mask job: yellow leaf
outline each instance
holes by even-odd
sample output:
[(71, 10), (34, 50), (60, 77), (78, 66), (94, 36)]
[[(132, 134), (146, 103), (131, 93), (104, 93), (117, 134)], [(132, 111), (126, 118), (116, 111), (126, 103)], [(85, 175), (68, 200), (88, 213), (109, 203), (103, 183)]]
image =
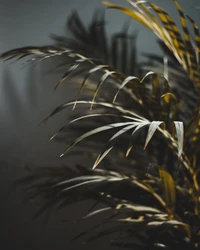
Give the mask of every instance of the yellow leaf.
[(171, 175), (171, 174), (166, 171), (162, 169), (160, 169), (159, 172), (161, 180), (161, 183), (163, 191), (165, 201), (167, 206), (173, 211), (174, 211), (175, 207), (176, 199), (176, 195), (175, 184), (173, 179)]

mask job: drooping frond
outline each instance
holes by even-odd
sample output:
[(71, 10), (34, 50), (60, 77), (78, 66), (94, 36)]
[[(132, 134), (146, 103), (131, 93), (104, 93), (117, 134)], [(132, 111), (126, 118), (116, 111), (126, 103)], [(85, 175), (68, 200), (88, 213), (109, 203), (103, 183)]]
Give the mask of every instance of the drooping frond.
[[(87, 232), (87, 242), (92, 241), (106, 234), (111, 234), (118, 231), (120, 227), (126, 236), (131, 239), (136, 238), (140, 239), (145, 231), (147, 237), (145, 242), (150, 244), (149, 247), (156, 245), (163, 237), (167, 237), (162, 244), (166, 244), (169, 239), (173, 250), (177, 246), (177, 242), (171, 241), (179, 232), (182, 239), (178, 244), (188, 244), (186, 238), (191, 237), (191, 230), (190, 226), (181, 221), (180, 214), (184, 217), (184, 210), (182, 202), (176, 203), (176, 200), (184, 201), (189, 195), (186, 191), (175, 184), (173, 179), (165, 170), (161, 170), (154, 176), (150, 175), (137, 176), (137, 170), (128, 175), (107, 169), (98, 169), (92, 170), (78, 166), (75, 168), (64, 167), (58, 168), (56, 172), (54, 168), (43, 168), (38, 171), (34, 171), (30, 177), (19, 182), (25, 186), (33, 198), (39, 196), (48, 201), (41, 208), (36, 215), (37, 216), (44, 212), (53, 205), (56, 209), (60, 209), (72, 203), (78, 202), (87, 199), (92, 199), (104, 204), (104, 208), (95, 208), (85, 216), (83, 216), (82, 220), (92, 217), (110, 210), (115, 213), (105, 218), (103, 231), (95, 230), (96, 226)], [(152, 233), (160, 230), (160, 235), (155, 235)], [(162, 193), (157, 191), (162, 184)], [(35, 180), (37, 180), (37, 185), (34, 185)], [(42, 181), (48, 177), (48, 181)], [(131, 195), (136, 193), (139, 195)], [(177, 197), (175, 199), (175, 192)]]
[[(131, 1), (127, 1), (132, 5), (133, 9), (126, 8), (122, 6), (117, 5), (106, 2), (102, 2), (110, 8), (118, 9), (130, 16), (145, 26), (156, 34), (157, 36), (165, 46), (173, 55), (186, 72), (188, 78), (187, 82), (191, 84), (187, 87), (191, 90), (187, 93), (184, 93), (186, 98), (184, 99), (191, 101), (191, 99), (194, 99), (191, 104), (192, 118), (190, 117), (187, 119), (188, 123), (186, 130), (187, 135), (190, 135), (186, 143), (185, 147), (193, 149), (191, 151), (196, 152), (197, 144), (199, 141), (199, 128), (200, 120), (197, 118), (200, 106), (199, 104), (200, 92), (199, 93), (200, 87), (200, 68), (199, 60), (200, 42), (199, 29), (195, 21), (189, 16), (185, 15), (181, 7), (176, 0), (172, 0), (180, 16), (181, 27), (182, 25), (183, 35), (179, 30), (177, 25), (166, 11), (160, 7), (150, 2), (144, 1), (139, 1), (135, 2)], [(193, 38), (189, 31), (188, 24), (189, 23), (192, 25), (194, 33), (194, 43)], [(180, 89), (184, 89), (184, 86), (180, 87), (182, 83), (179, 78), (180, 85), (177, 87)], [(192, 92), (193, 87), (195, 85), (196, 91)], [(157, 18), (153, 12), (153, 11), (157, 14)], [(194, 132), (191, 134), (191, 131), (196, 131)], [(193, 158), (194, 154), (190, 157)], [(151, 9), (147, 8), (151, 6)]]
[[(186, 17), (181, 7), (176, 0), (172, 0), (174, 3), (179, 13), (182, 27), (183, 29), (183, 38), (177, 26), (173, 20), (170, 16), (165, 10), (158, 6), (150, 2), (144, 1), (136, 1), (136, 2), (129, 0), (128, 2), (133, 6), (134, 10), (125, 7), (109, 3), (110, 2), (103, 2), (107, 7), (118, 9), (136, 20), (155, 33), (158, 37), (170, 50), (178, 61), (186, 71), (191, 79), (195, 82), (198, 89), (200, 78), (199, 71), (198, 54), (200, 49), (199, 46), (199, 36), (198, 27), (196, 23), (190, 18), (187, 19), (192, 23), (195, 33), (195, 44), (192, 43), (192, 39), (189, 33), (188, 28)], [(157, 19), (152, 10), (153, 10), (157, 15)], [(151, 6), (151, 9), (147, 8)]]

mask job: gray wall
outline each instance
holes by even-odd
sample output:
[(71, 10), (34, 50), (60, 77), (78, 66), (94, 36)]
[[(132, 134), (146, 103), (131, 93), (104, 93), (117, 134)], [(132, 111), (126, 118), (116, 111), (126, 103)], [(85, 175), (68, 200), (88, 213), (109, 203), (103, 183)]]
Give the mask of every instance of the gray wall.
[[(50, 136), (66, 119), (65, 115), (61, 115), (56, 119), (50, 121), (44, 129), (38, 126), (42, 119), (57, 105), (65, 101), (69, 96), (68, 89), (63, 86), (55, 92), (53, 90), (56, 82), (59, 78), (59, 75), (50, 73), (52, 67), (51, 63), (46, 63), (33, 67), (22, 67), (22, 62), (18, 62), (14, 64), (0, 62), (0, 164), (0, 193), (1, 197), (0, 214), (1, 229), (0, 236), (0, 246), (4, 250), (24, 249), (33, 250), (47, 249), (51, 250), (78, 249), (110, 249), (109, 245), (109, 238), (104, 240), (98, 241), (86, 246), (79, 243), (72, 244), (68, 241), (77, 233), (88, 227), (82, 224), (62, 223), (62, 219), (68, 219), (73, 216), (76, 218), (86, 212), (87, 204), (74, 206), (62, 212), (52, 214), (48, 222), (46, 222), (44, 217), (32, 222), (31, 217), (37, 207), (33, 204), (23, 206), (23, 192), (11, 189), (11, 185), (15, 179), (23, 174), (22, 166), (26, 164), (31, 165), (59, 165), (67, 160), (58, 158), (59, 153), (62, 152), (64, 145), (56, 143), (48, 143), (47, 141)], [(0, 53), (13, 48), (29, 45), (40, 45), (51, 44), (52, 42), (48, 35), (52, 33), (61, 35), (65, 33), (64, 26), (67, 17), (73, 9), (77, 9), (85, 22), (88, 23), (95, 7), (100, 6), (101, 0), (59, 0), (55, 1), (39, 0), (30, 1), (8, 0), (0, 0)], [(159, 49), (155, 41), (155, 37), (142, 26), (137, 24), (133, 20), (132, 27), (140, 30), (138, 41), (138, 51), (153, 52), (159, 53)], [(107, 10), (108, 31), (114, 32), (120, 30), (127, 17), (115, 10)], [(198, 1), (179, 0), (187, 13), (200, 24), (199, 16)], [(154, 2), (161, 5), (172, 14), (176, 18), (176, 11), (169, 0), (155, 0)], [(125, 4), (125, 1), (115, 0), (111, 2)]]

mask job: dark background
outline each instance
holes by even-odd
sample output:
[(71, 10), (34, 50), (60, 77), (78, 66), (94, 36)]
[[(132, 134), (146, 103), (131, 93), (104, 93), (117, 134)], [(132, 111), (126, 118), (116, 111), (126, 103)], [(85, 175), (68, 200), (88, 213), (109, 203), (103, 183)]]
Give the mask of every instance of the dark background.
[[(0, 179), (0, 249), (5, 250), (23, 249), (30, 250), (48, 249), (52, 250), (75, 249), (110, 249), (109, 242), (109, 237), (87, 245), (82, 245), (80, 241), (75, 243), (70, 243), (71, 238), (89, 226), (82, 223), (63, 222), (66, 220), (84, 215), (87, 211), (88, 203), (75, 205), (57, 213), (53, 211), (48, 219), (44, 216), (36, 220), (32, 220), (32, 216), (38, 207), (34, 203), (23, 206), (24, 195), (21, 190), (12, 189), (12, 184), (15, 179), (23, 175), (25, 165), (34, 166), (54, 166), (70, 162), (70, 159), (59, 159), (58, 155), (63, 151), (64, 145), (54, 142), (48, 144), (48, 139), (60, 126), (66, 120), (67, 112), (63, 113), (50, 121), (43, 129), (39, 125), (42, 119), (55, 107), (68, 99), (71, 94), (68, 88), (64, 85), (54, 93), (53, 88), (60, 75), (51, 73), (53, 66), (52, 62), (40, 64), (34, 67), (23, 67), (22, 61), (13, 64), (0, 62)], [(21, 1), (17, 0), (0, 0), (0, 53), (18, 47), (30, 45), (43, 45), (52, 44), (49, 34), (53, 33), (59, 35), (66, 34), (65, 25), (66, 20), (72, 10), (76, 9), (86, 24), (90, 21), (95, 7), (101, 7), (101, 0), (58, 0), (54, 1), (40, 0)], [(161, 53), (155, 40), (155, 36), (133, 20), (130, 28), (140, 30), (137, 41), (138, 55), (141, 51)], [(107, 10), (106, 15), (108, 35), (120, 30), (128, 17), (115, 10)], [(184, 9), (199, 25), (200, 4), (198, 0), (178, 0)], [(170, 0), (155, 0), (153, 2), (163, 7), (178, 21), (177, 12)], [(126, 1), (114, 0), (111, 2), (127, 5)], [(95, 221), (89, 221), (90, 225)]]

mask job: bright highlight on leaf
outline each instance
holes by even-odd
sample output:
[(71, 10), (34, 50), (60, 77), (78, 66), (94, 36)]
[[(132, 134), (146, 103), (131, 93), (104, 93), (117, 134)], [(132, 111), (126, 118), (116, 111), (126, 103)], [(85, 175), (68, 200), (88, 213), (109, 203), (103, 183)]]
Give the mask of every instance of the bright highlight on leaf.
[(149, 127), (148, 132), (146, 139), (144, 148), (146, 148), (152, 137), (157, 129), (163, 122), (161, 121), (154, 121), (152, 122), (151, 122)]
[(184, 132), (183, 122), (178, 122), (176, 121), (174, 122), (175, 126), (177, 135), (178, 149), (178, 157), (180, 157), (182, 153), (183, 149)]

